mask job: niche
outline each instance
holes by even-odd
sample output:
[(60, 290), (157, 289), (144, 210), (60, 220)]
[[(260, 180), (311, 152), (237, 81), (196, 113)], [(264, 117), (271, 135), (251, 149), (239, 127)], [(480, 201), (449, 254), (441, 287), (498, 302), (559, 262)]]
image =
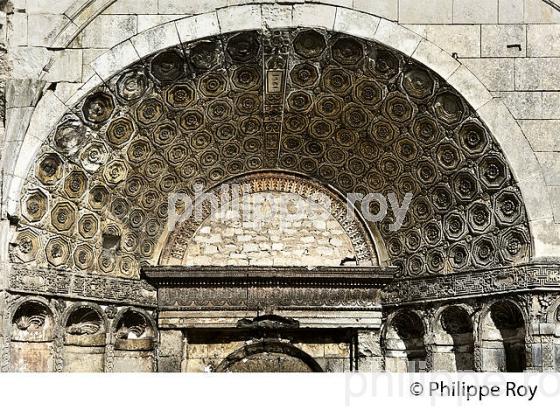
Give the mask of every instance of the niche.
[(21, 304), (16, 310), (12, 319), (11, 340), (11, 370), (18, 372), (44, 372), (53, 371), (54, 365), (53, 355), (54, 325), (54, 321), (52, 312), (46, 305), (41, 302), (35, 301), (28, 301)]
[(64, 371), (71, 372), (100, 372), (104, 371), (104, 367), (106, 336), (106, 330), (104, 321), (98, 310), (88, 306), (80, 306), (73, 309), (69, 315), (65, 325), (63, 359), (64, 357)]
[(155, 340), (155, 332), (151, 323), (145, 314), (135, 310), (126, 310), (119, 319), (114, 334), (114, 372), (152, 372), (155, 358), (154, 354)]

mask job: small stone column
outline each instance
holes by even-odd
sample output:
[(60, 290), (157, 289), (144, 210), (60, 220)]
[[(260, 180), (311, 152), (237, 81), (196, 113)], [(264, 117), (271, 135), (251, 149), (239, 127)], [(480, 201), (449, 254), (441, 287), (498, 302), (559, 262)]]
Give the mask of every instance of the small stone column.
[(384, 359), (381, 347), (380, 335), (379, 330), (359, 330), (357, 334), (357, 352), (358, 372), (379, 372), (385, 370)]
[(160, 330), (159, 358), (158, 367), (158, 372), (181, 372), (181, 363), (183, 356), (183, 339), (184, 339), (182, 331), (178, 330)]
[(528, 366), (527, 370), (532, 371), (544, 372), (551, 371), (556, 371), (556, 367), (554, 337), (555, 328), (554, 324), (546, 323), (538, 323), (533, 326), (534, 332), (530, 339), (530, 343), (527, 343), (527, 355), (531, 354), (531, 357), (527, 357)]

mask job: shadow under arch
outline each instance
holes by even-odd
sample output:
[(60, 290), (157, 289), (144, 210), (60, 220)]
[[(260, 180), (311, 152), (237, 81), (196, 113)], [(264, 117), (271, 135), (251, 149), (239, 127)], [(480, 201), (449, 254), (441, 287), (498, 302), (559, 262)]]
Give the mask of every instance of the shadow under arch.
[(475, 371), (474, 351), (473, 321), (468, 312), (462, 306), (453, 305), (444, 308), (439, 317), (440, 325), (445, 334), (437, 335), (441, 337), (437, 344), (449, 347), (450, 351), (446, 351), (440, 354), (447, 355), (453, 355), (448, 362), (454, 362), (454, 368), (444, 370), (461, 371)]
[(426, 329), (422, 320), (416, 312), (407, 309), (403, 309), (396, 312), (387, 322), (384, 334), (383, 341), (386, 357), (386, 370), (393, 372), (418, 372), (427, 370), (427, 352), (424, 340)]
[(61, 322), (62, 329), (64, 329), (62, 354), (63, 356), (63, 370), (66, 372), (100, 372), (104, 371), (107, 336), (107, 319), (103, 311), (100, 306), (94, 303), (84, 302), (78, 302), (68, 308), (63, 315)]
[(521, 308), (514, 302), (510, 300), (505, 299), (493, 302), (487, 309), (482, 316), (480, 326), (481, 344), (483, 359), (483, 371), (492, 371), (523, 372), (527, 368), (526, 345), (526, 341), (527, 321)]
[(156, 347), (158, 335), (156, 324), (149, 314), (143, 310), (136, 308), (130, 307), (122, 310), (114, 319), (112, 329), (112, 343), (114, 346), (114, 356), (111, 371), (116, 372), (151, 372), (157, 370), (156, 361)]
[(298, 348), (288, 343), (272, 340), (265, 340), (255, 343), (248, 344), (232, 353), (216, 367), (215, 372), (324, 372), (321, 367), (310, 355)]

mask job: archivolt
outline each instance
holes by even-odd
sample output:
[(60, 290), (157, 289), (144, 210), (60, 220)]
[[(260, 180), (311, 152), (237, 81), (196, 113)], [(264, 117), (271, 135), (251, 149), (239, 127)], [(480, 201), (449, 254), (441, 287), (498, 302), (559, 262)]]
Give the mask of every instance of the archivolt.
[(500, 148), (470, 106), (439, 76), (398, 52), (350, 36), (300, 29), (235, 33), (201, 40), (156, 54), (126, 70), (89, 94), (62, 120), (40, 152), (36, 166), (30, 173), (21, 206), (22, 220), (12, 254), (20, 262), (137, 277), (139, 265), (157, 259), (156, 251), (167, 213), (167, 195), (172, 192), (193, 193), (193, 185), (214, 186), (234, 176), (266, 169), (303, 173), (343, 193), (395, 192), (402, 198), (407, 191), (415, 196), (402, 230), (390, 231), (390, 218), (379, 224), (379, 231), (386, 244), (391, 263), (401, 266), (405, 275), (436, 275), (457, 271), (511, 264), (528, 259), (530, 248), (526, 213), (520, 194)]
[[(279, 192), (295, 194), (309, 201), (318, 201), (339, 223), (352, 243), (356, 257), (356, 262), (360, 265), (370, 265), (377, 266), (380, 261), (379, 252), (383, 258), (386, 254), (381, 241), (375, 241), (373, 237), (380, 237), (378, 232), (372, 233), (371, 229), (375, 230), (375, 225), (369, 226), (363, 219), (359, 211), (346, 201), (344, 197), (319, 183), (299, 175), (274, 172), (266, 172), (246, 175), (226, 181), (229, 186), (243, 187), (243, 194), (270, 192)], [(201, 217), (193, 213), (185, 220), (180, 222), (171, 233), (162, 236), (167, 239), (161, 253), (160, 264), (164, 265), (179, 264), (183, 261), (188, 245), (199, 227), (213, 211), (209, 203), (205, 203)], [(209, 190), (217, 200), (217, 207), (221, 206), (231, 200), (231, 191), (224, 195), (220, 185)]]

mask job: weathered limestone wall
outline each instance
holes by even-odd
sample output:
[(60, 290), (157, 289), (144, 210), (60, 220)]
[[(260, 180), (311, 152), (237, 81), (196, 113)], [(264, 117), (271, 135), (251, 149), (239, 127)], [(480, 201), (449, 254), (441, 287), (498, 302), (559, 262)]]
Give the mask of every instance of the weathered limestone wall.
[[(245, 341), (231, 340), (206, 343), (186, 343), (184, 346), (184, 355), (181, 370), (185, 372), (211, 372), (218, 368), (223, 361), (229, 356), (246, 345)], [(351, 347), (349, 342), (340, 342), (328, 340), (313, 342), (296, 342), (292, 344), (295, 348), (299, 349), (310, 356), (326, 372), (347, 372), (352, 370), (350, 353)]]
[(269, 192), (264, 196), (260, 194), (248, 194), (242, 199), (249, 205), (246, 212), (233, 210), (228, 203), (209, 217), (201, 226), (189, 246), (185, 260), (187, 265), (242, 266), (257, 265), (280, 266), (338, 266), (347, 261), (355, 261), (355, 255), (351, 241), (338, 221), (319, 205), (313, 204), (289, 194)]

